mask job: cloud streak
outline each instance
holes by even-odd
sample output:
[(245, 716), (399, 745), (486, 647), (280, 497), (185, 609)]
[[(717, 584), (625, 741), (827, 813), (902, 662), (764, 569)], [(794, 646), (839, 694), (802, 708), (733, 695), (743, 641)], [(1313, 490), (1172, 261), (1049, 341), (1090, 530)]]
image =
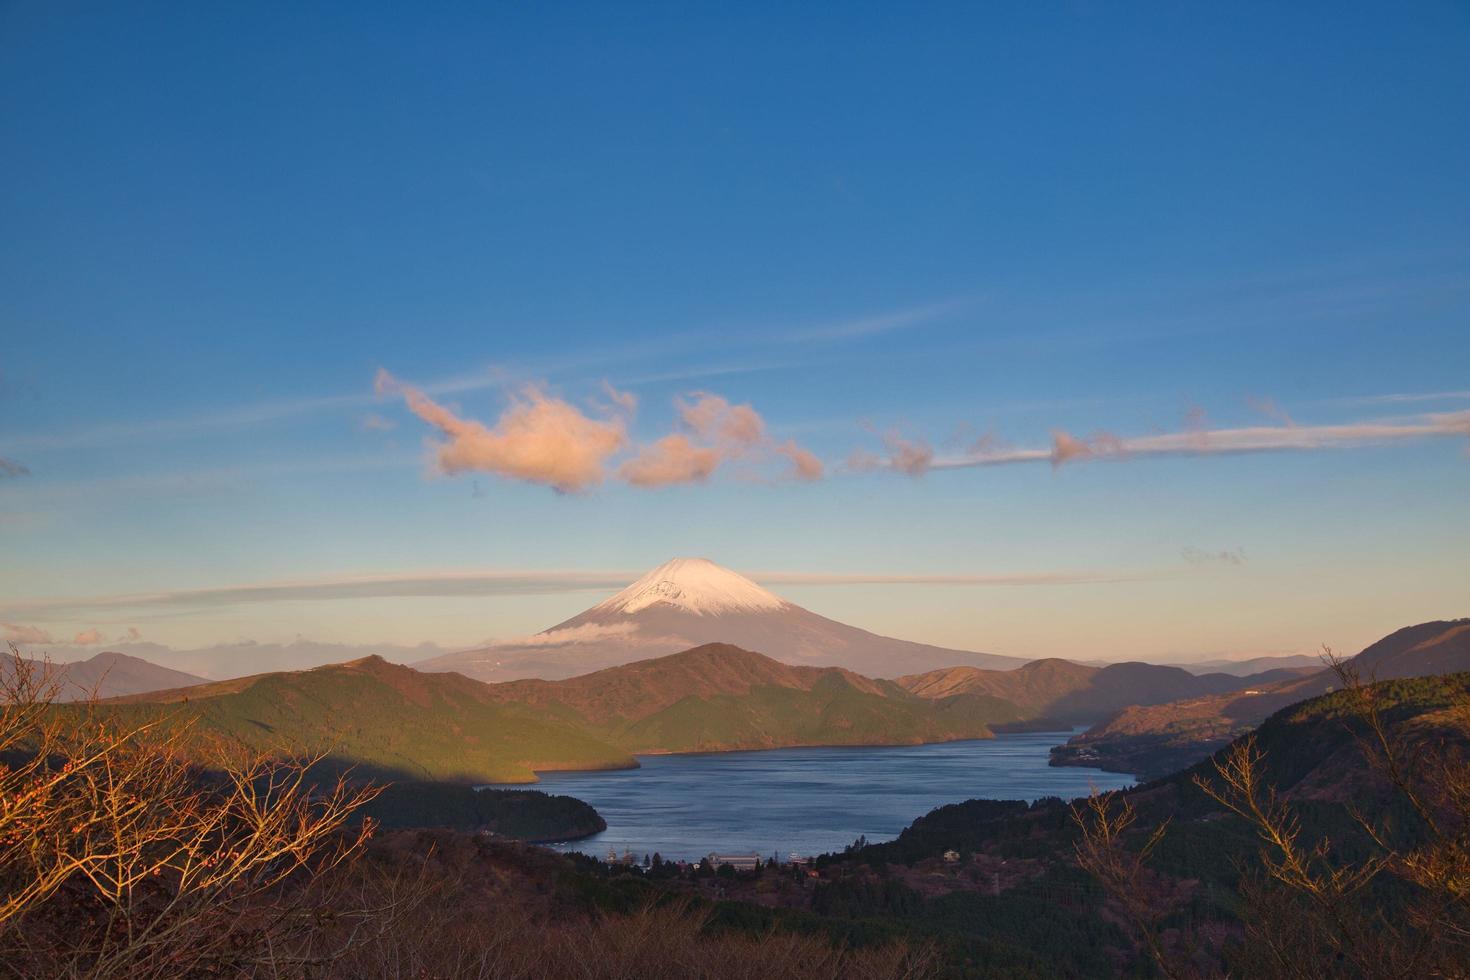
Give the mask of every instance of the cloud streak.
[(1187, 546), (1181, 550), (1181, 555), (1185, 561), (1192, 565), (1228, 565), (1239, 566), (1244, 564), (1247, 560), (1243, 550), (1239, 548), (1211, 551), (1192, 546)]
[(940, 470), (1036, 463), (1058, 466), (1075, 462), (1169, 456), (1201, 456), (1313, 451), (1379, 445), (1438, 438), (1470, 436), (1470, 411), (1418, 415), (1409, 418), (1326, 425), (1253, 426), (1236, 428), (1202, 429), (1124, 438), (1103, 432), (1080, 438), (1064, 431), (1055, 431), (1049, 448), (1012, 448), (986, 450), (933, 460), (931, 469)]
[[(144, 609), (211, 610), (233, 605), (293, 601), (321, 601), (421, 597), (458, 598), (616, 592), (647, 570), (449, 571), (399, 575), (349, 576), (318, 579), (243, 584), (209, 588), (42, 599), (7, 603), (2, 614), (19, 619), (87, 618), (94, 614)], [(1068, 586), (1154, 580), (1188, 573), (1188, 568), (1070, 570), (987, 574), (908, 574), (757, 571), (750, 576), (766, 586), (938, 585), (989, 587), (1036, 586)], [(18, 633), (32, 629), (41, 638), (25, 642), (52, 642), (46, 631), (0, 621), (0, 628)]]

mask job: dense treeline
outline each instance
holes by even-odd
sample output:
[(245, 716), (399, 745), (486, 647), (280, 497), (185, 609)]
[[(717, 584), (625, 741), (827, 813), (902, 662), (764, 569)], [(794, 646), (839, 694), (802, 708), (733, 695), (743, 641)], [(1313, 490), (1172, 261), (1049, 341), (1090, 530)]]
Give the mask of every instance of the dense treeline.
[(569, 840), (588, 836), (606, 830), (606, 822), (591, 805), (573, 797), (530, 790), (477, 789), (462, 785), (427, 782), (397, 782), (386, 785), (381, 793), (357, 812), (357, 819), (371, 819), (385, 829), (440, 827), (470, 832), (488, 832), (500, 837), (533, 842)]

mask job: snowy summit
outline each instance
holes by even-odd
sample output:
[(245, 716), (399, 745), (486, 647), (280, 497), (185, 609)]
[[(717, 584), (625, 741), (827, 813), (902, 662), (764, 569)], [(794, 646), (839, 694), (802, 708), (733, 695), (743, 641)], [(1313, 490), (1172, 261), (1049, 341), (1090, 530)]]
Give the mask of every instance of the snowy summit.
[(781, 610), (787, 606), (787, 602), (744, 576), (702, 558), (675, 558), (654, 569), (617, 594), (594, 607), (590, 612), (632, 614), (651, 607), (661, 605), (702, 616), (736, 612), (744, 613)]

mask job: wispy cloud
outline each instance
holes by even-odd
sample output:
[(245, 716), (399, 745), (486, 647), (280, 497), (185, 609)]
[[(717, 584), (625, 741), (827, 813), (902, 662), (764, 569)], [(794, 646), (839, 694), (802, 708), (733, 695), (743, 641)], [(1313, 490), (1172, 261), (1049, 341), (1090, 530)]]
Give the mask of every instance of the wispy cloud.
[(1445, 401), (1470, 400), (1470, 390), (1449, 391), (1414, 393), (1394, 393), (1333, 399), (1328, 400), (1333, 404), (1356, 404), (1360, 405), (1377, 404), (1406, 404)]
[(870, 337), (908, 329), (936, 321), (967, 306), (967, 300), (953, 299), (940, 302), (872, 315), (783, 330), (777, 336), (786, 343), (803, 343), (844, 340)]
[(181, 412), (162, 419), (101, 423), (61, 432), (11, 436), (6, 438), (6, 445), (12, 449), (32, 450), (60, 450), (95, 447), (138, 441), (152, 441), (196, 436), (229, 429), (241, 429), (288, 418), (366, 406), (371, 403), (371, 396), (365, 393), (349, 395), (277, 399), (243, 405), (217, 412)]
[(0, 478), (11, 478), (28, 475), (30, 471), (26, 466), (14, 460), (2, 457), (0, 457)]
[(1296, 424), (1294, 418), (1273, 399), (1268, 397), (1248, 397), (1247, 404), (1259, 413), (1284, 425), (1292, 426)]
[(0, 630), (5, 641), (20, 644), (41, 644), (54, 642), (52, 635), (47, 631), (38, 627), (10, 622), (0, 621)]
[[(50, 598), (5, 603), (0, 612), (15, 619), (51, 620), (146, 609), (211, 610), (234, 605), (294, 601), (326, 601), (416, 597), (483, 597), (615, 592), (642, 575), (646, 568), (602, 571), (562, 570), (448, 571), (335, 577), (242, 584), (208, 588)], [(850, 573), (757, 571), (750, 577), (768, 586), (938, 585), (990, 587), (1035, 586), (1065, 586), (1150, 580), (1184, 574), (1185, 568), (1069, 570), (984, 574), (942, 573)], [(0, 622), (0, 628), (15, 630), (34, 629)], [(46, 638), (26, 642), (50, 642)]]
[(6, 492), (45, 505), (74, 500), (111, 499), (123, 495), (186, 494), (234, 489), (258, 480), (322, 473), (354, 473), (411, 466), (416, 456), (402, 453), (386, 454), (376, 453), (282, 459), (246, 464), (93, 477), (82, 480), (50, 481), (38, 477), (23, 489), (19, 486)]
[(391, 431), (397, 428), (397, 423), (376, 413), (368, 413), (359, 420), (359, 427), (365, 431)]
[(86, 646), (96, 645), (104, 642), (104, 638), (100, 630), (92, 628), (75, 634), (71, 644)]
[(605, 624), (585, 623), (577, 626), (557, 629), (531, 635), (492, 641), (487, 645), (491, 647), (527, 646), (536, 647), (552, 647), (602, 641), (630, 636), (638, 631), (638, 625), (630, 622)]
[(968, 453), (934, 460), (930, 468), (937, 470), (1047, 462), (1057, 466), (1072, 462), (1133, 459), (1157, 456), (1199, 456), (1325, 450), (1440, 438), (1470, 436), (1470, 411), (1425, 414), (1404, 419), (1371, 420), (1344, 424), (1207, 428), (1124, 438), (1103, 432), (1080, 438), (1064, 431), (1055, 431), (1049, 448), (1009, 448)]
[(1187, 546), (1181, 550), (1181, 554), (1185, 561), (1192, 565), (1242, 565), (1247, 561), (1243, 550), (1239, 548), (1232, 549), (1208, 550), (1192, 546)]

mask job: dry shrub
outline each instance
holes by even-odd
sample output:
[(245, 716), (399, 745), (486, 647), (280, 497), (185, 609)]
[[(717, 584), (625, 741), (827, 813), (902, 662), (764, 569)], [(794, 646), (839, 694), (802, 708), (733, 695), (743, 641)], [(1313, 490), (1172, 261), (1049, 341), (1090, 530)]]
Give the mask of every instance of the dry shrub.
[(349, 830), (349, 819), (377, 790), (340, 781), (324, 786), (309, 779), (313, 759), (272, 759), (199, 738), (174, 718), (128, 723), (94, 705), (55, 707), (43, 666), (24, 659), (12, 648), (10, 669), (0, 690), (0, 968), (18, 976), (164, 978), (261, 972), (310, 967), (291, 952), (341, 910), (303, 899), (333, 899), (325, 890), (296, 888), (296, 882), (324, 882), (360, 852), (372, 830), (365, 824)]
[[(355, 946), (333, 965), (331, 977), (436, 978), (494, 978), (498, 980), (640, 980), (808, 978), (819, 980), (910, 980), (932, 975), (932, 958), (901, 944), (855, 950), (841, 949), (818, 937), (776, 931), (755, 935), (710, 929), (709, 913), (682, 900), (645, 904), (630, 914), (609, 914), (567, 901), (545, 883), (561, 864), (556, 856), (439, 833), (395, 835), (377, 843), (361, 867), (382, 880), (400, 880), (385, 867), (417, 862), (412, 903), (398, 902), (394, 925), (377, 930), (369, 942)], [(389, 849), (394, 853), (384, 868), (377, 867)]]
[[(1365, 762), (1387, 792), (1373, 812), (1350, 810), (1362, 838), (1351, 848), (1327, 838), (1308, 838), (1296, 807), (1270, 783), (1264, 755), (1252, 737), (1240, 740), (1213, 761), (1213, 777), (1195, 776), (1194, 784), (1228, 812), (1245, 821), (1261, 843), (1255, 864), (1243, 868), (1240, 909), (1246, 940), (1227, 954), (1245, 976), (1271, 978), (1340, 977), (1385, 980), (1423, 977), (1470, 978), (1470, 768), (1464, 747), (1470, 740), (1470, 698), (1463, 689), (1443, 681), (1449, 708), (1405, 724), (1389, 725), (1382, 706), (1384, 687), (1364, 682), (1350, 663), (1335, 658), (1329, 649), (1323, 658), (1338, 676), (1349, 708), (1347, 722)], [(1109, 794), (1073, 811), (1082, 836), (1078, 863), (1096, 877), (1133, 923), (1140, 947), (1166, 976), (1180, 978), (1218, 972), (1176, 955), (1156, 940), (1163, 907), (1149, 901), (1144, 863), (1165, 832), (1163, 825), (1150, 834), (1141, 848), (1129, 848), (1125, 837), (1136, 816), (1125, 797)]]

